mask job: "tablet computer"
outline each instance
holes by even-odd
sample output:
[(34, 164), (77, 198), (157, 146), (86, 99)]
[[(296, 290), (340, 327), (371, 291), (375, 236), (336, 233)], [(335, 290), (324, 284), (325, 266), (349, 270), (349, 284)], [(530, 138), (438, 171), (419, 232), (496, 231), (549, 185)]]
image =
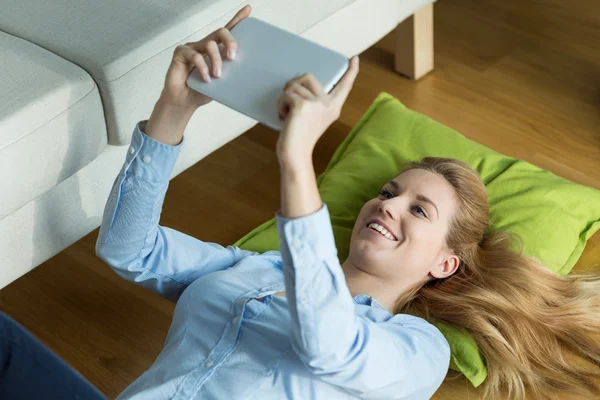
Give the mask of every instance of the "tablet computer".
[[(248, 17), (234, 26), (231, 31), (238, 45), (236, 58), (230, 62), (225, 55), (224, 46), (219, 44), (223, 61), (221, 78), (211, 78), (211, 82), (204, 82), (198, 70), (194, 67), (187, 80), (187, 86), (223, 104), (244, 114), (277, 131), (281, 130), (283, 123), (278, 117), (277, 100), (280, 96), (286, 83), (295, 77), (308, 72), (314, 75), (322, 84), (327, 94), (341, 78), (349, 66), (349, 59), (342, 54), (334, 51), (254, 17)], [(210, 69), (210, 58), (204, 56)]]

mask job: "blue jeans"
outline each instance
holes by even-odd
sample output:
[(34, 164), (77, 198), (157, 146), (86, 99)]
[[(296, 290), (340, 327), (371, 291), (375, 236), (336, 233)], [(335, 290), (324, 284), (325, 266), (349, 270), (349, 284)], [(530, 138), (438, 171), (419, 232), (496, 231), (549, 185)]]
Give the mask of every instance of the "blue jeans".
[(73, 399), (90, 400), (106, 400), (105, 396), (94, 387), (81, 375), (59, 358), (15, 321), (0, 311), (0, 399), (22, 399), (69, 400)]

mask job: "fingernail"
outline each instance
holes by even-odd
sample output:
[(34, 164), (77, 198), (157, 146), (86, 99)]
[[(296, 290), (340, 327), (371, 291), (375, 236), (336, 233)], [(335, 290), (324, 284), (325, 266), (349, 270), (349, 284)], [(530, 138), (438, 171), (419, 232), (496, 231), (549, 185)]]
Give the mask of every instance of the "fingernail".
[(221, 77), (222, 70), (220, 69), (222, 68), (218, 68), (216, 72), (216, 77)]
[(205, 81), (207, 82), (211, 82), (211, 79), (209, 74), (207, 72), (204, 76)]
[(236, 51), (232, 49), (233, 50), (229, 50), (229, 58), (233, 60), (234, 58), (235, 60), (236, 55)]

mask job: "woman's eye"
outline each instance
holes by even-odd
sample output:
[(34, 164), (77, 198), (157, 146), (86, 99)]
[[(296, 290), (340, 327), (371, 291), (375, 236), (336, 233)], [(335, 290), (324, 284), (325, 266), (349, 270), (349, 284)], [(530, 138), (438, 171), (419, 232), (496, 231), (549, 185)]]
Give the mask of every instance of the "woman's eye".
[(385, 196), (383, 197), (389, 198), (393, 197), (392, 193), (386, 189), (385, 188), (380, 191), (380, 195)]
[(412, 208), (418, 211), (416, 212), (420, 211), (422, 216), (427, 217), (427, 215), (423, 209), (423, 208), (419, 206), (416, 206)]
[[(379, 192), (379, 195), (384, 197), (388, 199), (394, 197), (394, 194), (392, 193), (388, 190), (384, 188)], [(427, 214), (421, 206), (415, 206), (411, 208), (423, 216), (423, 217), (428, 218)]]

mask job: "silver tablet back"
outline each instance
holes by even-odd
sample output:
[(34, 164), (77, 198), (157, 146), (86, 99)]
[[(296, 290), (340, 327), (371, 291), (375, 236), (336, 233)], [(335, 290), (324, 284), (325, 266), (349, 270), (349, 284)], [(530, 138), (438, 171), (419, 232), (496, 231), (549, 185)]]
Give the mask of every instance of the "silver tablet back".
[(187, 81), (189, 87), (280, 132), (283, 123), (278, 118), (277, 101), (283, 90), (285, 83), (291, 79), (306, 72), (313, 74), (323, 85), (325, 92), (329, 92), (344, 74), (349, 65), (349, 60), (343, 55), (273, 25), (252, 17), (248, 17), (237, 24), (231, 31), (238, 44), (236, 59), (230, 62), (225, 56), (222, 44), (220, 47), (223, 60), (222, 75), (207, 83), (203, 81), (197, 69), (193, 70)]

